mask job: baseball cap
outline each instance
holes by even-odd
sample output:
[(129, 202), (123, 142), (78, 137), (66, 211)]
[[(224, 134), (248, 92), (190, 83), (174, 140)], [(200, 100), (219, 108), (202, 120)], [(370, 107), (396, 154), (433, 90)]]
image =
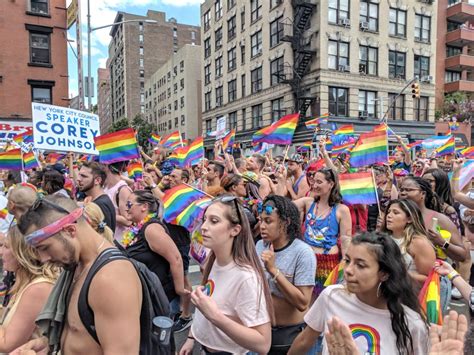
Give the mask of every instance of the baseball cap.
[(304, 159), (302, 155), (297, 153), (293, 154), (289, 159), (286, 160), (289, 161), (293, 161), (299, 164), (303, 163), (304, 161)]

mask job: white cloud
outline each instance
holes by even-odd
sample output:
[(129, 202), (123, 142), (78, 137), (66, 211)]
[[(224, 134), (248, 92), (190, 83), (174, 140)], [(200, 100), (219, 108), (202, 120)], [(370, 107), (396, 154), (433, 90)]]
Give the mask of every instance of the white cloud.
[(97, 63), (99, 68), (106, 68), (106, 63), (108, 58), (107, 57), (103, 58), (105, 57), (98, 59)]
[(179, 7), (186, 6), (199, 5), (205, 1), (202, 0), (162, 0), (162, 3), (166, 5), (174, 6)]

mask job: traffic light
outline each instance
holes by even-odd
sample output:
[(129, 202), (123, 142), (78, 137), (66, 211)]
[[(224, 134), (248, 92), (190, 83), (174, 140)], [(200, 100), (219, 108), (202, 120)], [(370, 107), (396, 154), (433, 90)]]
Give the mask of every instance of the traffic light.
[(414, 82), (411, 86), (412, 90), (412, 98), (420, 98), (420, 89), (419, 84), (418, 82)]

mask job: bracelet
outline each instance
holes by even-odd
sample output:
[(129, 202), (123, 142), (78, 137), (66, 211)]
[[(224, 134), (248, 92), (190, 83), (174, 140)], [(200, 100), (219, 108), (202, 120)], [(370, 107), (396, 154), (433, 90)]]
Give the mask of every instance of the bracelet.
[(157, 186), (157, 184), (153, 184), (149, 186), (152, 188), (150, 189), (155, 189)]
[(450, 180), (454, 181), (458, 181), (461, 179), (458, 177), (452, 177), (452, 179)]
[(274, 276), (273, 276), (271, 280), (274, 282), (275, 282), (280, 273), (280, 271), (278, 268), (277, 271)]
[(457, 276), (461, 276), (460, 275), (456, 270), (452, 270), (447, 276), (450, 281), (453, 281), (455, 277), (456, 278)]

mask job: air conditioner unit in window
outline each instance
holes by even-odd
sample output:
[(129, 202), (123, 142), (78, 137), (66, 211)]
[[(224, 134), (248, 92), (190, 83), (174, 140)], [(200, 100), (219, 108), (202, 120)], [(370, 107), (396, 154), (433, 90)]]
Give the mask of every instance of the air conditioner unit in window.
[(359, 64), (359, 73), (362, 74), (367, 74), (367, 65), (365, 64)]
[(339, 65), (338, 68), (338, 70), (344, 72), (349, 71), (349, 66), (345, 65)]
[(433, 78), (434, 80), (433, 76), (429, 75), (425, 76), (424, 76), (419, 80), (424, 83), (429, 83), (433, 82)]
[(361, 21), (360, 24), (360, 29), (363, 31), (365, 31), (369, 29), (369, 25), (367, 21)]
[(359, 111), (358, 114), (359, 119), (364, 119), (368, 118), (368, 111)]
[(431, 4), (435, 1), (433, 0), (420, 0), (422, 3)]
[(349, 27), (350, 25), (350, 19), (344, 18), (343, 19), (339, 19), (339, 25), (346, 26), (344, 27)]

